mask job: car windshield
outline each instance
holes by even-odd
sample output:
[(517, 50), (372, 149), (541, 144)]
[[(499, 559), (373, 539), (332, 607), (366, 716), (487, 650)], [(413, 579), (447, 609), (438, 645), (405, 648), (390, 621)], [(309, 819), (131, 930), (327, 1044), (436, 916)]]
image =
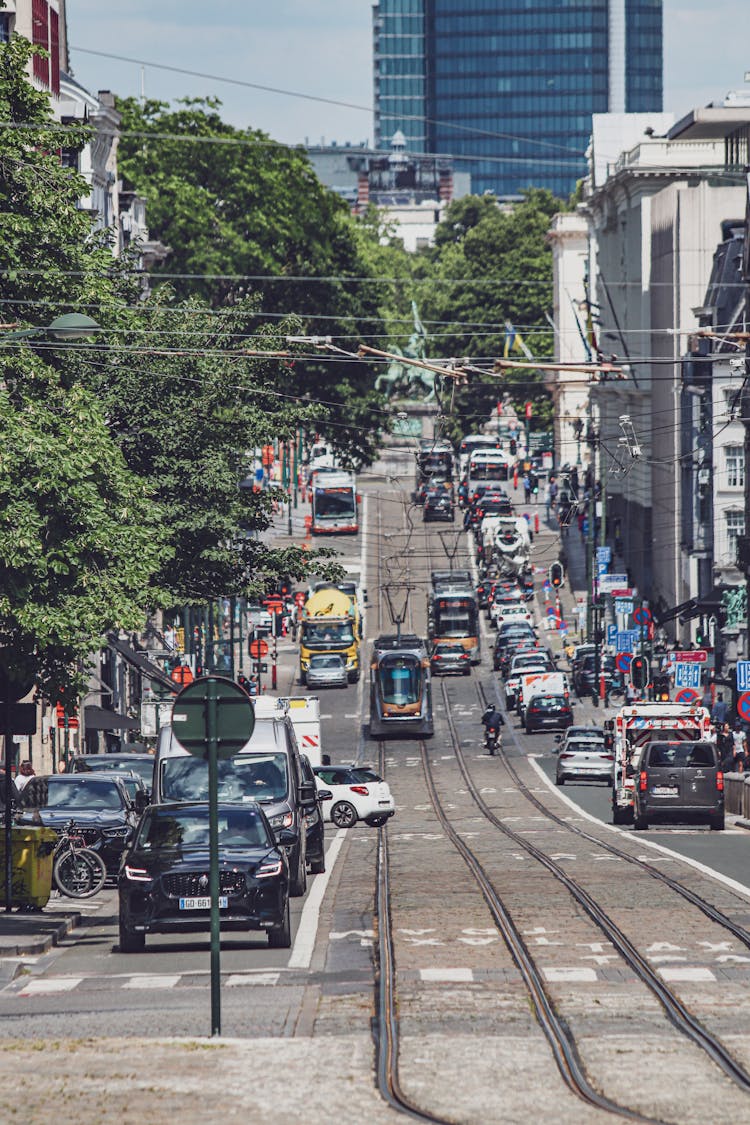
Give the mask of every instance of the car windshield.
[(552, 695), (547, 696), (541, 696), (535, 697), (532, 701), (532, 706), (540, 710), (550, 710), (562, 708), (567, 706), (566, 700), (562, 696)]
[[(181, 810), (168, 810), (155, 807), (146, 813), (139, 832), (136, 847), (144, 851), (173, 848), (195, 848), (206, 849), (209, 845), (209, 824), (207, 807)], [(218, 812), (218, 836), (220, 848), (272, 847), (266, 825), (256, 808), (241, 808), (230, 810), (220, 808)]]
[(567, 742), (565, 748), (565, 752), (576, 753), (601, 753), (605, 752), (605, 747), (603, 741), (589, 740), (576, 740)]
[[(287, 757), (282, 752), (252, 755), (242, 755), (218, 762), (218, 800), (242, 802), (252, 800), (269, 801), (279, 801), (285, 798), (288, 790)], [(188, 756), (163, 759), (161, 766), (161, 800), (166, 802), (208, 800), (208, 764), (202, 759)]]
[(382, 779), (376, 772), (371, 769), (363, 767), (356, 767), (351, 770), (353, 778), (356, 782), (368, 782), (373, 783), (382, 781)]
[(678, 742), (680, 743), (653, 743), (650, 748), (649, 765), (653, 767), (713, 767), (716, 763), (712, 744), (706, 743)]
[(323, 669), (331, 669), (340, 670), (344, 665), (342, 658), (336, 655), (313, 655), (310, 660), (310, 668), (318, 670)]
[(462, 646), (455, 644), (442, 643), (435, 646), (434, 652), (435, 654), (456, 655), (462, 654), (464, 650)]
[(325, 649), (351, 646), (354, 642), (353, 626), (349, 622), (341, 623), (328, 623), (324, 621), (304, 622), (302, 644), (311, 649)]
[(355, 494), (352, 487), (328, 487), (322, 486), (315, 488), (314, 495), (315, 508), (317, 516), (354, 516), (356, 507)]
[(119, 789), (114, 782), (74, 778), (53, 777), (48, 779), (48, 797), (46, 805), (47, 809), (116, 810), (123, 808), (123, 800)]

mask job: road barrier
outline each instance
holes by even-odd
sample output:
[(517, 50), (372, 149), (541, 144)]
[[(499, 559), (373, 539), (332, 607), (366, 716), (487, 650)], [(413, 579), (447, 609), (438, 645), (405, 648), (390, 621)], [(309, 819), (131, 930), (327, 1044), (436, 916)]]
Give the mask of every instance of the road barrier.
[(725, 778), (725, 811), (739, 816), (745, 819), (750, 819), (750, 774), (740, 773), (726, 773)]

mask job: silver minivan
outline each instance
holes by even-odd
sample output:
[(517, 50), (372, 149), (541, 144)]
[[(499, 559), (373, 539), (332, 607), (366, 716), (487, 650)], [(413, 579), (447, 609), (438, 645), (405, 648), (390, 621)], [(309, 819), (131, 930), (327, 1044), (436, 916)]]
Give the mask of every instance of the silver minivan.
[(723, 830), (725, 822), (724, 801), (724, 780), (716, 745), (706, 741), (654, 741), (645, 746), (635, 777), (634, 827), (638, 830), (647, 829), (651, 821), (677, 821), (700, 820), (708, 823), (713, 830)]
[[(306, 833), (307, 817), (316, 807), (315, 787), (303, 775), (295, 732), (288, 717), (257, 717), (252, 737), (236, 756), (218, 762), (218, 801), (240, 803), (256, 801), (262, 806), (271, 826), (277, 835), (283, 830), (294, 835), (294, 842), (285, 846), (290, 867), (290, 893), (294, 896), (304, 895), (306, 888)], [(154, 768), (153, 804), (208, 800), (208, 766), (204, 759), (192, 755), (177, 741), (170, 723), (160, 729)]]

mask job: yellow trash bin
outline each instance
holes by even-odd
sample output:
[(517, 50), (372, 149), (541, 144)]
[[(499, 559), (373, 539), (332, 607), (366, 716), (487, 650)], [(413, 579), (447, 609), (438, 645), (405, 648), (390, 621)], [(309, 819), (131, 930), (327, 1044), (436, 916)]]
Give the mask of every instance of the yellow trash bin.
[[(30, 826), (12, 826), (12, 889), (14, 906), (28, 906), (41, 909), (47, 904), (51, 893), (54, 850), (57, 842), (57, 835), (51, 828)], [(5, 828), (0, 824), (0, 887), (4, 885), (5, 857)]]

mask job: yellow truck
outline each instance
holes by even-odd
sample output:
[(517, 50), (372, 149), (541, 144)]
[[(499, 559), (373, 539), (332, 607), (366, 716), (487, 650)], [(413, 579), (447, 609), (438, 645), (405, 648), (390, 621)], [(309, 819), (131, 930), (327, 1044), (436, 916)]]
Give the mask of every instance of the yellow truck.
[(359, 645), (360, 637), (358, 613), (349, 596), (333, 587), (326, 587), (313, 592), (302, 609), (300, 649), (300, 679), (304, 681), (312, 654), (339, 654), (344, 658), (349, 682), (353, 683), (359, 680), (361, 670)]

